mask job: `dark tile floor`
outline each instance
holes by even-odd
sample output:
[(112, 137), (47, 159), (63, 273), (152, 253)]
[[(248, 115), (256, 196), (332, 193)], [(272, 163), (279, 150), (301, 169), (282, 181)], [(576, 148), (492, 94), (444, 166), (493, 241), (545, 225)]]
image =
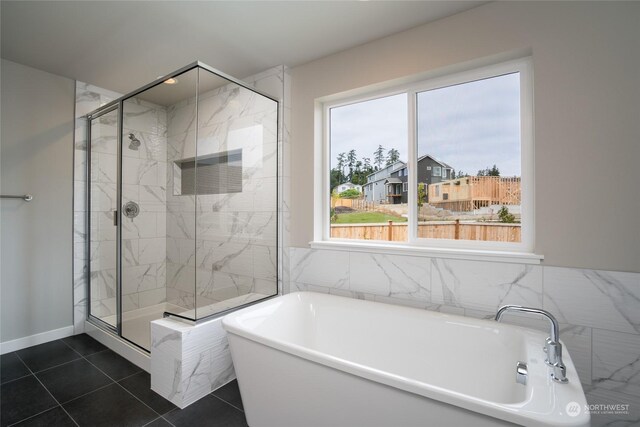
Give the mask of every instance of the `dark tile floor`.
[(228, 427), (247, 426), (236, 380), (230, 383), (183, 410), (179, 409), (150, 389), (150, 375), (102, 345), (87, 335), (83, 334), (21, 350), (1, 356), (0, 427), (13, 425), (53, 427), (62, 426), (102, 426), (109, 427), (122, 426), (175, 427), (223, 426)]

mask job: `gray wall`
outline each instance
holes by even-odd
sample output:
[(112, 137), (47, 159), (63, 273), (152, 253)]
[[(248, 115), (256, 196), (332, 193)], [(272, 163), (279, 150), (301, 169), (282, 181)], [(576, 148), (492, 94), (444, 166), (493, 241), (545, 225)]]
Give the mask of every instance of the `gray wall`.
[(640, 157), (640, 83), (640, 39), (638, 35), (639, 2), (493, 2), (480, 7), (293, 68), (292, 105), (292, 193), (297, 196), (291, 200), (291, 241), (293, 247), (306, 247), (313, 237), (313, 177), (314, 99), (332, 94), (490, 56), (519, 51), (532, 53), (534, 68), (535, 130), (535, 252), (545, 256), (545, 265), (640, 272), (640, 227), (637, 221), (640, 204), (638, 161)]
[(4, 342), (72, 325), (72, 165), (74, 101), (74, 81), (2, 59), (1, 65), (1, 194), (33, 194), (34, 200), (29, 203), (18, 200), (1, 200), (1, 295), (0, 340)]

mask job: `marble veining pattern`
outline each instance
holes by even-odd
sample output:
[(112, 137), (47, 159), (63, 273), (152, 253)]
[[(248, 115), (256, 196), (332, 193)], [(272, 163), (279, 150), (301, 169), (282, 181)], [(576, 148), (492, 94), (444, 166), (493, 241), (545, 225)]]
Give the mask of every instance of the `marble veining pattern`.
[[(133, 133), (142, 143), (138, 150), (130, 150), (125, 143), (123, 151), (123, 201), (137, 201), (141, 206), (141, 215), (135, 219), (123, 222), (122, 261), (123, 265), (123, 309), (128, 311), (166, 300), (165, 283), (165, 258), (158, 240), (152, 249), (150, 240), (166, 237), (166, 219), (164, 203), (166, 188), (166, 114), (165, 108), (142, 101), (134, 100), (125, 103), (124, 114), (125, 134)], [(108, 114), (97, 119), (92, 127), (91, 188), (92, 194), (91, 217), (91, 243), (86, 242), (85, 221), (86, 176), (85, 171), (87, 146), (86, 135), (86, 123), (82, 116), (119, 97), (119, 94), (77, 81), (76, 90), (76, 122), (74, 164), (74, 254), (84, 253), (88, 244), (91, 249), (92, 300), (90, 304), (92, 315), (103, 318), (115, 314), (115, 228), (113, 224), (113, 212), (116, 208), (116, 161), (117, 125), (114, 114)], [(87, 263), (83, 258), (74, 255), (74, 331), (78, 333), (83, 331), (88, 300), (86, 279)]]
[[(166, 168), (167, 180), (166, 188), (167, 224), (167, 300), (188, 310), (199, 309), (198, 314), (207, 312), (206, 305), (214, 306), (226, 298), (234, 298), (257, 290), (264, 291), (271, 287), (269, 294), (277, 293), (276, 230), (278, 144), (283, 144), (277, 138), (277, 111), (273, 102), (233, 83), (198, 95), (197, 118), (195, 99), (189, 98), (167, 108), (167, 158), (171, 165)], [(235, 149), (242, 149), (242, 192), (237, 193), (190, 196), (181, 194), (180, 169), (173, 161), (200, 157)], [(283, 67), (277, 67), (260, 74), (256, 80), (276, 98), (283, 99)], [(246, 83), (253, 84), (253, 78), (247, 78)]]
[[(592, 414), (592, 426), (619, 425), (639, 425), (640, 417), (640, 333), (638, 326), (640, 307), (640, 273), (617, 272), (460, 260), (397, 256), (392, 263), (388, 261), (389, 255), (335, 250), (316, 250), (305, 248), (290, 248), (290, 275), (289, 292), (304, 291), (320, 292), (491, 320), (499, 306), (506, 304), (517, 304), (546, 308), (560, 320), (561, 338), (571, 356), (590, 404), (630, 404), (630, 414)], [(503, 321), (526, 327), (547, 331), (549, 326), (547, 321), (526, 316), (508, 314)], [(425, 289), (417, 293), (389, 293), (389, 283), (397, 281), (409, 286), (426, 272)]]
[(551, 267), (545, 267), (545, 308), (556, 312), (559, 319), (563, 322), (629, 333), (640, 333), (640, 276), (635, 273), (612, 272), (578, 269), (571, 269)]
[(431, 262), (433, 271), (432, 280), (432, 302), (465, 308), (487, 310), (494, 311), (506, 303), (538, 307), (542, 307), (542, 268), (538, 266), (511, 264), (503, 264), (487, 265), (487, 263), (473, 261), (433, 259)]
[(225, 332), (222, 327), (221, 318), (194, 325), (190, 325), (177, 320), (167, 318), (153, 321), (151, 325), (151, 389), (181, 408), (185, 407), (196, 401), (235, 378), (231, 356)]

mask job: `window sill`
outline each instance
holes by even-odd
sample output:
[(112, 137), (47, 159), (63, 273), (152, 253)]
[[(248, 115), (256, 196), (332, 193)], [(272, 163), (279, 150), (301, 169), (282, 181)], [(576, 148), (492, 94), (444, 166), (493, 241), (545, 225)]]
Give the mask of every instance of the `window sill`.
[(463, 260), (492, 262), (513, 263), (537, 265), (541, 264), (544, 256), (532, 253), (481, 250), (459, 249), (425, 247), (397, 244), (365, 242), (327, 241), (312, 241), (309, 246), (313, 249), (336, 250), (355, 252), (362, 252), (387, 254), (396, 255), (419, 256), (434, 258), (459, 259)]

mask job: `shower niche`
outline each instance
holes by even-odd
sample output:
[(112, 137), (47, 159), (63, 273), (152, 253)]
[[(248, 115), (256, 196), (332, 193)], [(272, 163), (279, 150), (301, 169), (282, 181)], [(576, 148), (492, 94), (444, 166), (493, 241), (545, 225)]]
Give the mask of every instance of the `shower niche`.
[[(278, 102), (241, 82), (201, 63), (194, 63), (114, 101), (87, 115), (87, 209), (89, 304), (89, 320), (117, 334), (146, 351), (150, 350), (150, 322), (167, 315), (195, 322), (209, 318), (277, 294), (278, 142)], [(128, 215), (125, 206), (137, 206), (136, 216)]]

